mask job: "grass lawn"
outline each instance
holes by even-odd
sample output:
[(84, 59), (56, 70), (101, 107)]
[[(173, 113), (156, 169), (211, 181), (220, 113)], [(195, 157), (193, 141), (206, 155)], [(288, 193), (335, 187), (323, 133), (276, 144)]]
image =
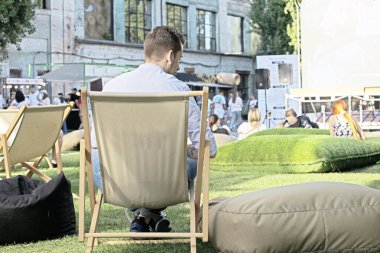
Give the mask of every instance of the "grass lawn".
[[(353, 183), (368, 186), (380, 190), (380, 163), (375, 165), (342, 173), (319, 173), (299, 174), (295, 173), (289, 174), (278, 172), (278, 170), (269, 168), (265, 170), (251, 171), (242, 167), (237, 168), (233, 166), (211, 166), (210, 198), (222, 196), (235, 196), (244, 193), (277, 186), (312, 181), (336, 181)], [(0, 252), (82, 252), (84, 251), (84, 245), (78, 241), (76, 236), (69, 236), (61, 239), (46, 241), (35, 243), (4, 246), (0, 247)], [(104, 244), (96, 247), (94, 252), (108, 252), (112, 253), (121, 252), (132, 252), (136, 253), (155, 252), (189, 252), (189, 244), (144, 245), (121, 245), (113, 246)], [(101, 231), (123, 232), (130, 229), (126, 221), (123, 209), (106, 205), (102, 210), (99, 227)], [(63, 153), (64, 173), (71, 180), (73, 193), (78, 194), (79, 164), (79, 152)], [(189, 228), (188, 212), (189, 204), (183, 204), (174, 207), (170, 207), (166, 210), (169, 218), (175, 231), (185, 231)], [(216, 252), (209, 243), (205, 244), (198, 240), (198, 251), (204, 253)], [(43, 169), (47, 174), (54, 176), (56, 171), (52, 169)], [(76, 198), (74, 201), (77, 215), (78, 213), (78, 201)], [(3, 170), (0, 174), (1, 178), (5, 178)], [(89, 218), (87, 214), (87, 228), (89, 224)], [(13, 170), (13, 175), (18, 174)], [(19, 173), (24, 173), (20, 169)]]

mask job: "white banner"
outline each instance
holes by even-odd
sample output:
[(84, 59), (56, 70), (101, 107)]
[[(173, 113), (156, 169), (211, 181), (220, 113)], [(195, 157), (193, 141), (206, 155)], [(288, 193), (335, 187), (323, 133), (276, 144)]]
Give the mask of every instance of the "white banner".
[(44, 79), (36, 79), (18, 78), (6, 78), (6, 84), (10, 84), (21, 85), (25, 84), (30, 85), (34, 85), (32, 84), (38, 85), (42, 85), (44, 83)]

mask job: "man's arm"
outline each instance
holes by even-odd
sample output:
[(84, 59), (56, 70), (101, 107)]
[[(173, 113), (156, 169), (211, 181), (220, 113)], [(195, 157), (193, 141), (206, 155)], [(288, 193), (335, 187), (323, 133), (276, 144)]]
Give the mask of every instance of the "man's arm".
[[(189, 103), (189, 112), (188, 129), (189, 137), (192, 143), (192, 147), (188, 149), (188, 156), (196, 159), (198, 154), (200, 135), (200, 121), (201, 117), (200, 116), (201, 114), (199, 108), (196, 103), (194, 99), (195, 98), (190, 98)], [(210, 157), (212, 158), (216, 156), (217, 150), (215, 139), (211, 130), (207, 124), (206, 125), (206, 140), (210, 140)]]

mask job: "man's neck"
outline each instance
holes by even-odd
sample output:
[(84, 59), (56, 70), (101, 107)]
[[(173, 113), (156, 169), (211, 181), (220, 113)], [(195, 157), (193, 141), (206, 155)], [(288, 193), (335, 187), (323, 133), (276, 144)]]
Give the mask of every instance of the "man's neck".
[(145, 62), (147, 64), (153, 64), (158, 66), (164, 70), (165, 70), (165, 62), (163, 61), (156, 61), (148, 59), (146, 59)]

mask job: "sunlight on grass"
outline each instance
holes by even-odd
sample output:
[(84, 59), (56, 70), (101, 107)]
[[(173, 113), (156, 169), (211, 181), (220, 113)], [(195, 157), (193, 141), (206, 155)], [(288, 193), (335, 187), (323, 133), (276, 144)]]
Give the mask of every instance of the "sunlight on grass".
[[(367, 167), (342, 173), (284, 173), (274, 167), (268, 167), (252, 171), (251, 169), (243, 167), (233, 166), (211, 165), (210, 187), (210, 199), (222, 196), (234, 196), (253, 191), (290, 184), (300, 183), (314, 181), (337, 181), (365, 185), (380, 190), (380, 163), (372, 166)], [(84, 252), (84, 247), (83, 243), (79, 243), (76, 236), (69, 236), (64, 238), (27, 244), (10, 245), (0, 247), (0, 252), (4, 253), (17, 252), (55, 252), (59, 253), (66, 252)], [(112, 253), (125, 252), (137, 253), (154, 252), (189, 252), (189, 244), (168, 244), (166, 245), (100, 245), (95, 248), (94, 252), (108, 252)], [(124, 232), (130, 229), (122, 208), (112, 206), (105, 204), (102, 210), (99, 225), (100, 231), (115, 232)], [(172, 224), (174, 231), (185, 231), (189, 229), (189, 207), (188, 203), (170, 207), (165, 210)], [(73, 193), (78, 194), (79, 174), (79, 152), (70, 152), (63, 154), (64, 173), (71, 182)], [(203, 243), (199, 240), (197, 247), (199, 252), (206, 253), (214, 253), (216, 252), (209, 243)], [(51, 176), (57, 175), (55, 169), (48, 169), (45, 161), (42, 165), (44, 172)], [(18, 167), (15, 171), (12, 171), (12, 175), (25, 174), (25, 171)], [(90, 221), (88, 205), (88, 198), (87, 201), (87, 208), (86, 223), (88, 228)], [(78, 198), (73, 201), (78, 215)], [(5, 178), (3, 170), (0, 174), (1, 178)]]

